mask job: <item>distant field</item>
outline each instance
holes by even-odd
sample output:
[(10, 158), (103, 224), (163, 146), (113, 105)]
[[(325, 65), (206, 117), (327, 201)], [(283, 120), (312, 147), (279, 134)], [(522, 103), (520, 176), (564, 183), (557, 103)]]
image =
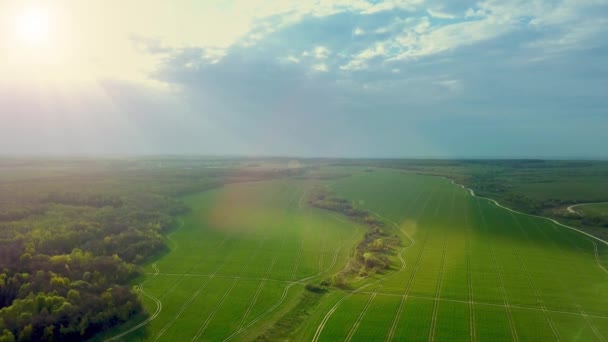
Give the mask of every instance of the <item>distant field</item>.
[(584, 213), (582, 214), (587, 215), (608, 216), (608, 203), (599, 203), (595, 204), (589, 204), (578, 206), (574, 209), (579, 212)]
[[(353, 200), (359, 207), (375, 213), (387, 223), (386, 229), (402, 238), (402, 246), (391, 258), (392, 270), (353, 282), (348, 290), (331, 289), (285, 332), (292, 339), (305, 341), (466, 340), (495, 341), (528, 340), (605, 341), (608, 336), (608, 246), (579, 233), (541, 219), (510, 212), (486, 200), (473, 197), (466, 191), (442, 178), (409, 174), (394, 170), (348, 168), (339, 171), (353, 173), (351, 177), (323, 181), (339, 196)], [(178, 341), (201, 340), (251, 340), (261, 335), (298, 305), (305, 293), (304, 284), (327, 278), (344, 267), (353, 247), (363, 236), (364, 228), (334, 213), (308, 207), (304, 200), (306, 191), (312, 186), (307, 180), (284, 180), (234, 184), (187, 198), (187, 202), (194, 210), (169, 237), (172, 251), (148, 266), (143, 289), (162, 303), (158, 316), (144, 327), (124, 336), (125, 340)], [(157, 312), (157, 302), (145, 299), (149, 313)]]

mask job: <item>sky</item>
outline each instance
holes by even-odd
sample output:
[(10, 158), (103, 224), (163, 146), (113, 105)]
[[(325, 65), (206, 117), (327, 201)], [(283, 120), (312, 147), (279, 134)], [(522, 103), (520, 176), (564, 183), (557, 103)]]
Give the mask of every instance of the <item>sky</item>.
[(387, 0), (365, 0), (287, 1), (283, 0), (181, 1), (54, 0), (50, 1), (0, 0), (0, 155), (108, 155), (163, 154), (329, 157), (506, 158), (608, 158), (608, 0), (489, 0), (485, 1)]

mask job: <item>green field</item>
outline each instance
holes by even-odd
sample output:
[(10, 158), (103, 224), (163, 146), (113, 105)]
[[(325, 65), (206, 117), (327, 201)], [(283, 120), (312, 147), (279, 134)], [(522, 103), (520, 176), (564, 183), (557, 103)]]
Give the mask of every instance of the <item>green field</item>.
[[(262, 332), (283, 313), (297, 303), (308, 279), (327, 277), (342, 268), (350, 254), (350, 247), (359, 241), (364, 229), (332, 213), (306, 207), (303, 196), (307, 187), (302, 181), (275, 181), (230, 185), (187, 198), (186, 202), (195, 210), (191, 215), (183, 219), (183, 225), (167, 237), (173, 250), (163, 258), (148, 266), (149, 275), (143, 286), (145, 291), (162, 302), (162, 308), (158, 316), (145, 327), (125, 336), (125, 340), (139, 339), (152, 340), (222, 340), (230, 336), (240, 339)], [(157, 311), (156, 302), (148, 299), (146, 304), (150, 313)]]
[(587, 204), (574, 207), (576, 211), (580, 212), (584, 215), (595, 215), (599, 216), (608, 217), (608, 203), (598, 203), (594, 204)]
[[(608, 246), (581, 233), (557, 225), (547, 220), (515, 213), (499, 207), (490, 201), (471, 196), (469, 192), (443, 178), (408, 174), (399, 171), (378, 169), (368, 172), (355, 168), (343, 168), (340, 173), (350, 172), (353, 176), (324, 181), (334, 193), (379, 216), (387, 223), (386, 229), (401, 238), (402, 245), (391, 258), (392, 269), (371, 277), (355, 280), (347, 290), (332, 289), (306, 310), (307, 314), (283, 334), (289, 339), (308, 341), (437, 340), (606, 341), (608, 333)], [(159, 312), (148, 324), (122, 337), (126, 340), (252, 340), (261, 335), (297, 307), (306, 292), (304, 284), (325, 279), (343, 268), (366, 229), (335, 213), (308, 207), (304, 196), (315, 184), (308, 181), (288, 179), (233, 184), (186, 198), (193, 211), (168, 238), (172, 251), (148, 265), (143, 289), (150, 297), (145, 302), (149, 313)]]

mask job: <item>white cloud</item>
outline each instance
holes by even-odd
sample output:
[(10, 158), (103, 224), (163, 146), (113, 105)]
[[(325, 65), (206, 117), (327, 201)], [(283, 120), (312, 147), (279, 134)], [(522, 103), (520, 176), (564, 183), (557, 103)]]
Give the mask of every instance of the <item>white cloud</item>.
[(451, 92), (457, 92), (461, 90), (462, 90), (462, 83), (460, 80), (452, 79), (447, 79), (449, 80), (445, 80), (437, 81), (436, 84), (445, 89)]
[(329, 49), (323, 46), (318, 46), (313, 49), (312, 54), (316, 59), (327, 59), (330, 53)]
[(329, 70), (328, 66), (324, 63), (318, 63), (320, 64), (315, 64), (311, 66), (311, 68), (313, 71), (320, 72), (328, 72)]
[(300, 59), (292, 55), (288, 55), (284, 60), (287, 62), (296, 64), (300, 63)]
[(488, 14), (482, 9), (477, 9), (475, 10), (471, 8), (468, 8), (465, 14), (465, 18), (481, 18), (486, 16)]
[(428, 10), (427, 8), (427, 13), (432, 17), (440, 19), (454, 19), (457, 17), (456, 16), (449, 13), (443, 12), (439, 10), (429, 8)]
[(390, 58), (393, 60), (404, 60), (410, 58), (417, 58), (435, 54), (451, 49), (493, 39), (514, 29), (517, 25), (517, 21), (507, 17), (489, 16), (481, 20), (460, 22), (453, 24), (433, 28), (427, 20), (406, 31), (395, 39), (399, 44), (402, 51), (397, 55)]
[(398, 10), (413, 11), (420, 5), (424, 3), (424, 0), (387, 0), (371, 4), (364, 10), (361, 12), (364, 14), (371, 14), (388, 11), (394, 10)]
[(374, 47), (367, 49), (360, 53), (357, 57), (363, 59), (367, 60), (375, 57), (382, 56), (386, 55), (387, 51), (384, 44), (381, 42), (374, 44)]
[(302, 57), (311, 57), (315, 59), (320, 60), (327, 59), (329, 56), (331, 52), (327, 47), (323, 46), (316, 46), (310, 50), (306, 50), (301, 53)]
[(356, 36), (360, 36), (365, 34), (365, 31), (363, 29), (356, 27), (353, 31), (353, 35)]
[(355, 70), (360, 70), (366, 68), (368, 66), (366, 62), (362, 60), (358, 59), (354, 59), (339, 67), (342, 70), (348, 71)]
[(377, 57), (386, 56), (387, 52), (384, 43), (380, 42), (376, 42), (374, 46), (364, 50), (355, 56), (354, 58), (344, 65), (340, 66), (340, 70), (359, 70), (367, 68), (369, 60)]

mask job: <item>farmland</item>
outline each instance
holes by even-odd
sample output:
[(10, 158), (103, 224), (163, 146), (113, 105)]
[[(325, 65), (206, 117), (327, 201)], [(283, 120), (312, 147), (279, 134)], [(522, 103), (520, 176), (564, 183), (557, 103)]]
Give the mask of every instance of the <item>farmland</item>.
[[(303, 286), (328, 279), (344, 267), (366, 228), (336, 213), (310, 207), (305, 196), (317, 184), (292, 178), (229, 185), (185, 198), (193, 213), (183, 217), (181, 226), (168, 236), (171, 252), (148, 264), (142, 287), (147, 295), (145, 305), (150, 313), (157, 313), (149, 323), (123, 337), (132, 340), (250, 340), (258, 337), (321, 341), (418, 340), (569, 340), (604, 341), (608, 335), (608, 279), (608, 246), (594, 239), (541, 218), (524, 215), (501, 208), (491, 201), (471, 196), (468, 191), (443, 178), (408, 174), (396, 170), (349, 168), (340, 168), (339, 173), (353, 176), (321, 181), (335, 194), (374, 214), (385, 223), (384, 230), (401, 239), (401, 245), (391, 256), (391, 269), (354, 279), (344, 288), (333, 287), (310, 302), (302, 301), (311, 294)], [(276, 329), (304, 305), (303, 314), (284, 330)]]
[[(581, 185), (578, 195), (572, 177), (561, 177), (557, 166), (577, 168), (579, 163), (560, 162), (533, 176), (513, 177), (511, 187), (495, 196), (491, 193), (509, 181), (505, 170), (497, 180), (487, 176), (506, 162), (460, 167), (460, 161), (399, 161), (399, 167), (366, 161), (349, 162), (326, 160), (292, 160), (192, 159), (37, 161), (7, 161), (0, 173), (0, 183), (1, 279), (0, 338), (50, 339), (106, 341), (261, 340), (327, 341), (414, 340), (517, 340), (608, 341), (608, 246), (601, 240), (538, 216), (518, 213), (502, 206), (503, 199), (527, 192), (537, 196), (539, 203), (557, 205), (553, 210), (566, 212), (569, 205), (576, 211), (559, 217), (576, 223), (605, 215), (605, 204), (583, 204), (603, 199), (602, 191), (578, 178)], [(604, 163), (592, 170), (582, 169), (571, 174), (596, 174), (588, 183), (601, 184)], [(470, 185), (484, 197), (477, 197), (451, 180)], [(605, 235), (604, 226), (594, 226)], [(538, 185), (546, 190), (529, 190)], [(401, 166), (414, 164), (417, 170)]]
[[(394, 224), (396, 230), (411, 238), (411, 245), (401, 253), (406, 266), (403, 270), (355, 288), (331, 315), (325, 314), (326, 325), (319, 324), (310, 334), (314, 340), (368, 340), (371, 336), (384, 341), (383, 334), (394, 339), (465, 340), (603, 340), (608, 326), (608, 304), (602, 293), (608, 289), (608, 273), (605, 266), (607, 246), (576, 232), (557, 225), (547, 220), (518, 214), (499, 207), (487, 200), (473, 197), (465, 190), (439, 178), (403, 175), (396, 171), (381, 171), (340, 181), (334, 185), (335, 191), (362, 204)], [(390, 322), (389, 329), (382, 327)], [(351, 312), (361, 312), (358, 317)]]

